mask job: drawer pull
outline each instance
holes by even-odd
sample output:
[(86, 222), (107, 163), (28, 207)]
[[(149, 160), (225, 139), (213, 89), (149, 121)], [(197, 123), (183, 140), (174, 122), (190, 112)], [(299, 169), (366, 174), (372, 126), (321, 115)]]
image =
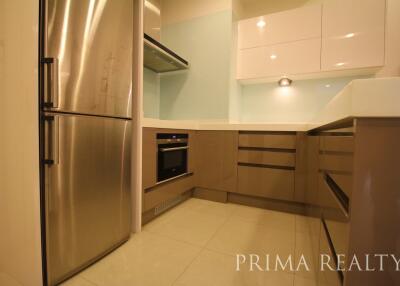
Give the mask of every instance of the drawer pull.
[(295, 167), (285, 166), (272, 165), (264, 164), (248, 163), (238, 162), (238, 166), (242, 166), (258, 168), (266, 168), (273, 169), (290, 170), (295, 170)]
[(349, 217), (349, 199), (347, 195), (341, 189), (331, 177), (326, 173), (324, 173), (324, 179), (329, 188), (333, 195), (337, 200), (339, 204), (340, 207), (346, 216), (347, 217)]

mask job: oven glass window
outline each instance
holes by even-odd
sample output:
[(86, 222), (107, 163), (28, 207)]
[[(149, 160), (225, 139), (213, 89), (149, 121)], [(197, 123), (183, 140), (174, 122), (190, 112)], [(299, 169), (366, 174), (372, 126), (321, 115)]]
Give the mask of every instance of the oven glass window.
[(180, 167), (183, 163), (183, 155), (187, 152), (177, 151), (171, 151), (169, 152), (165, 152), (163, 156), (163, 168), (166, 169), (171, 169)]
[(178, 176), (187, 172), (187, 150), (186, 149), (182, 150), (179, 150), (163, 152), (159, 151), (158, 156), (158, 181), (161, 181)]

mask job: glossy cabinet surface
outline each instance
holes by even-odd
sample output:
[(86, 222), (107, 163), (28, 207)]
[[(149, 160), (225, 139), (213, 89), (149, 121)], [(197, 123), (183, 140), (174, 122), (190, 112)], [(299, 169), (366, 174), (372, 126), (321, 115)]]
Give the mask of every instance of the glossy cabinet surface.
[(312, 73), (320, 71), (320, 51), (321, 43), (319, 38), (315, 38), (288, 43), (279, 44), (270, 46), (263, 46), (255, 48), (240, 50), (238, 52), (238, 68), (237, 75), (238, 79), (250, 79), (264, 77), (273, 77), (294, 74)]
[(322, 71), (326, 71), (358, 68), (375, 67), (384, 65), (384, 48), (385, 26), (385, 0), (331, 0), (325, 2), (323, 6), (322, 31)]
[(267, 15), (239, 21), (238, 25), (239, 49), (244, 49), (277, 44), (282, 43), (313, 38), (319, 38), (321, 35), (321, 5), (312, 5), (304, 7)]

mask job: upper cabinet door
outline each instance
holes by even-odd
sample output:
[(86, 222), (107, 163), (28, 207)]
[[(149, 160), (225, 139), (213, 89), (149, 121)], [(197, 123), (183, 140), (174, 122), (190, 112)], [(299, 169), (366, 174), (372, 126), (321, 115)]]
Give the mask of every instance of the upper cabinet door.
[(251, 48), (288, 42), (313, 38), (321, 37), (321, 5), (311, 5), (305, 7), (259, 17), (243, 20), (238, 23), (239, 44), (239, 49)]
[(321, 43), (320, 38), (298, 41), (292, 43), (288, 43), (241, 50), (238, 53), (238, 63), (237, 78), (242, 80), (246, 79), (250, 79), (274, 77), (279, 77), (287, 75), (313, 73), (320, 71), (320, 47)]
[(324, 3), (323, 10), (322, 37), (322, 71), (372, 67), (384, 66), (384, 40), (385, 18), (385, 0), (329, 0)]

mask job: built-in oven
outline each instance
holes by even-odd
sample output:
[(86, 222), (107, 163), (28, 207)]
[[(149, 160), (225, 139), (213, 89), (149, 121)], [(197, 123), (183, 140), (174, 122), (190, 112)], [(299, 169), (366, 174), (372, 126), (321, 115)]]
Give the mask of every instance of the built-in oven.
[(157, 136), (158, 156), (157, 165), (157, 181), (158, 183), (166, 181), (187, 174), (188, 168), (188, 134), (178, 134), (158, 133)]

